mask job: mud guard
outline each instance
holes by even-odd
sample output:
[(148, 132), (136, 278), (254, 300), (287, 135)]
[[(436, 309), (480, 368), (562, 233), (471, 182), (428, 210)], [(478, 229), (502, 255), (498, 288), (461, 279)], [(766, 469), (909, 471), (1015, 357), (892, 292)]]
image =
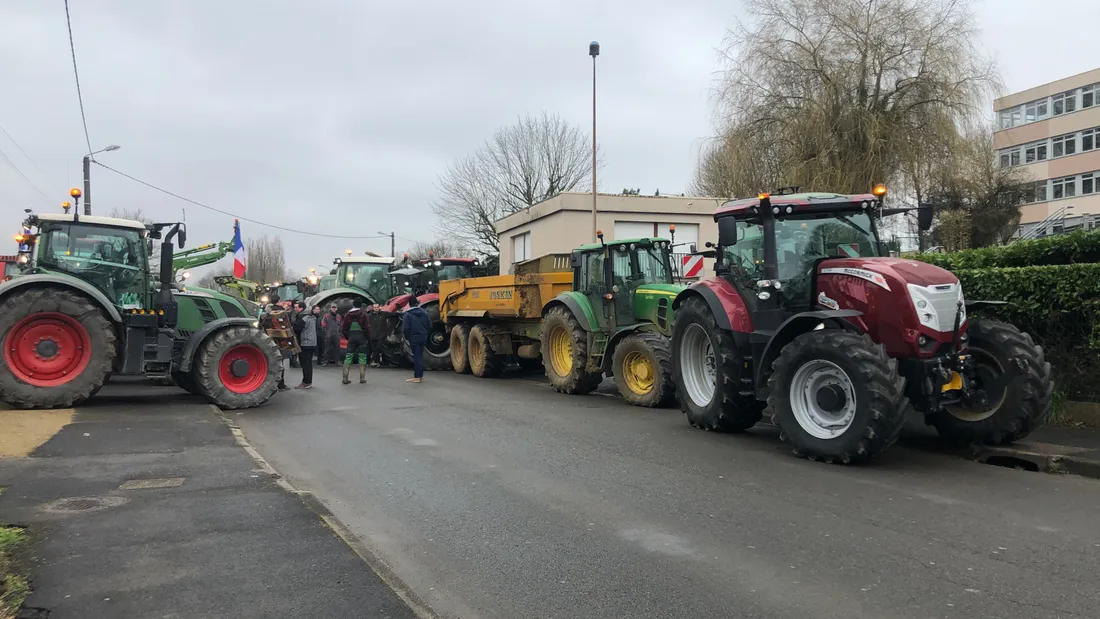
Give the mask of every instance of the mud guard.
[[(771, 366), (784, 347), (798, 336), (812, 330), (819, 324), (826, 320), (848, 318), (862, 316), (864, 312), (849, 310), (823, 310), (803, 312), (796, 314), (785, 320), (775, 332), (771, 335), (755, 368), (755, 387), (757, 391), (766, 388), (767, 380), (771, 372)], [(845, 321), (840, 321), (845, 325), (850, 324)]]
[[(684, 300), (693, 296), (699, 296), (705, 301), (718, 327), (724, 330), (734, 332), (748, 332), (752, 330), (751, 321), (743, 300), (732, 286), (723, 280), (703, 280), (692, 285), (679, 293), (673, 302), (672, 307), (674, 311), (682, 304)], [(743, 315), (743, 320), (736, 329), (731, 321), (729, 312), (719, 293), (720, 290), (728, 295), (727, 302), (740, 304)], [(728, 287), (730, 291), (726, 291), (715, 287)]]
[(968, 314), (972, 310), (979, 310), (984, 308), (1007, 305), (1009, 304), (1004, 301), (976, 300), (965, 300), (964, 304)]
[(557, 305), (564, 305), (574, 316), (585, 331), (590, 333), (593, 331), (590, 313), (585, 311), (585, 307), (576, 299), (572, 292), (566, 292), (557, 296), (550, 302), (545, 305), (542, 311), (542, 315), (545, 316), (548, 310)]
[(112, 321), (117, 324), (122, 322), (122, 318), (115, 305), (99, 290), (86, 281), (71, 277), (49, 274), (33, 274), (31, 275), (22, 275), (0, 285), (0, 296), (4, 295), (30, 285), (39, 284), (51, 284), (63, 286), (74, 289), (91, 298), (108, 314)]
[(365, 304), (372, 304), (377, 303), (367, 293), (361, 290), (353, 288), (335, 288), (323, 291), (305, 300), (307, 306), (307, 310), (311, 310), (315, 306), (324, 304), (330, 299), (340, 296), (358, 296), (364, 299)]
[(205, 339), (215, 332), (223, 328), (233, 326), (246, 326), (258, 329), (256, 318), (233, 317), (217, 319), (205, 325), (190, 336), (184, 346), (182, 353), (178, 370), (186, 373), (191, 369), (194, 355)]

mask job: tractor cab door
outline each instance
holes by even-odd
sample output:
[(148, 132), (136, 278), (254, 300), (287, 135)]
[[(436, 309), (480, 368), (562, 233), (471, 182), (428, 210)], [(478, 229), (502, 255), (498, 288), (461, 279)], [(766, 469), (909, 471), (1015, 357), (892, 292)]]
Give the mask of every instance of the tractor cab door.
[(614, 295), (613, 306), (616, 328), (635, 323), (634, 308), (634, 293), (637, 286), (641, 284), (642, 280), (639, 276), (639, 271), (635, 252), (630, 250), (624, 245), (609, 246), (609, 252), (611, 261), (612, 282)]
[(608, 330), (611, 306), (604, 295), (610, 294), (611, 284), (609, 280), (610, 271), (603, 250), (593, 250), (582, 253), (578, 252), (573, 254), (574, 278), (574, 290), (585, 295), (593, 309), (598, 325), (598, 330)]
[(152, 303), (147, 252), (141, 229), (63, 222), (42, 222), (37, 249), (37, 265), (48, 270), (67, 274), (90, 283), (102, 292), (117, 306), (124, 309), (152, 307)]

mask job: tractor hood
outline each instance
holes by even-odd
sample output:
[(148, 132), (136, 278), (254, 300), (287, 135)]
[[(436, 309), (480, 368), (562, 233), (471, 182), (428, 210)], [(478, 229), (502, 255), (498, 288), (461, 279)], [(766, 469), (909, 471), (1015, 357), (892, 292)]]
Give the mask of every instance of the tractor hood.
[(958, 283), (958, 278), (949, 271), (930, 264), (910, 259), (878, 257), (860, 258), (829, 259), (819, 263), (818, 272), (823, 275), (834, 275), (854, 277), (868, 281), (890, 290), (897, 288), (899, 292), (905, 292), (907, 283), (923, 287)]
[(668, 296), (675, 297), (687, 286), (675, 284), (646, 284), (636, 288), (636, 294), (643, 295), (653, 295)]

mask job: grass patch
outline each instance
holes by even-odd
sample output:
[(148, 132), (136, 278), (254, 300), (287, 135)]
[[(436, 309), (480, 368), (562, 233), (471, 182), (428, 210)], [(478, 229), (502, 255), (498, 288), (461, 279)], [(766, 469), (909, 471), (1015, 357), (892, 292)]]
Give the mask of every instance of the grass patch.
[(22, 528), (0, 526), (0, 619), (11, 619), (19, 609), (29, 592), (29, 586), (25, 576), (20, 567), (18, 559), (27, 540), (26, 535)]

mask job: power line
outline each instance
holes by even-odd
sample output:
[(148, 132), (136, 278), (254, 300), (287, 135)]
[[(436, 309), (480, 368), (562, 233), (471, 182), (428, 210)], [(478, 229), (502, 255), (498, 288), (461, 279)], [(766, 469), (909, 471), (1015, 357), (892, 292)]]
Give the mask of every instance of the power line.
[(79, 105), (88, 153), (92, 152), (91, 144), (83, 102), (76, 57), (72, 31), (68, 0), (64, 0), (65, 9), (69, 40)]
[(0, 126), (0, 130), (12, 143), (27, 160), (43, 177), (47, 176), (45, 172), (41, 169), (29, 155), (15, 139), (1, 124)]
[(252, 219), (220, 209), (205, 204), (167, 190), (125, 173), (94, 160), (95, 164), (107, 170), (152, 189), (202, 208), (232, 217), (244, 221), (267, 227), (297, 234), (327, 238), (359, 240), (389, 238), (389, 235), (355, 236), (333, 235), (313, 232), (276, 225)]
[(44, 192), (28, 178), (2, 150), (0, 150), (0, 160), (3, 160), (17, 175), (40, 195), (53, 207), (56, 203)]

